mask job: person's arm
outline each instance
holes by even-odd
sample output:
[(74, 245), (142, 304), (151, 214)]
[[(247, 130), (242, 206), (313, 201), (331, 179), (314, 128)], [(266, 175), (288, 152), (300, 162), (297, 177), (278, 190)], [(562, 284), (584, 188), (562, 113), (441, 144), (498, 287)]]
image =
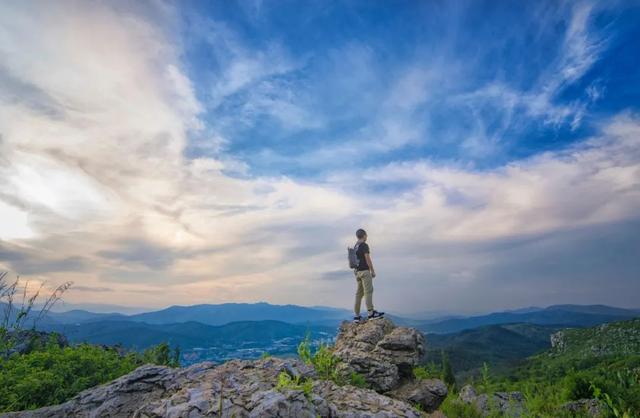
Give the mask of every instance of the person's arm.
[(369, 253), (365, 253), (365, 258), (369, 267), (372, 277), (374, 277), (376, 276), (371, 259), (371, 258)]

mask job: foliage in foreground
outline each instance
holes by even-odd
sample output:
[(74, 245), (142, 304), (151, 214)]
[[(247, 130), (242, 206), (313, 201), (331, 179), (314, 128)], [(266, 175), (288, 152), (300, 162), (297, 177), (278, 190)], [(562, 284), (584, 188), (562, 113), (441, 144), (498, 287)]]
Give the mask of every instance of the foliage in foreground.
[(333, 353), (332, 347), (322, 344), (318, 348), (315, 353), (312, 354), (310, 336), (308, 333), (305, 338), (298, 346), (298, 354), (300, 359), (306, 363), (312, 365), (318, 374), (319, 378), (323, 380), (329, 380), (341, 386), (348, 384), (361, 388), (366, 388), (368, 386), (364, 377), (358, 373), (352, 372), (348, 378), (340, 375), (337, 368), (340, 361)]
[(32, 409), (64, 402), (83, 390), (112, 380), (130, 372), (139, 366), (148, 363), (172, 366), (178, 366), (179, 348), (172, 353), (166, 342), (150, 348), (142, 353), (132, 352), (122, 355), (113, 347), (104, 347), (83, 343), (75, 346), (59, 347), (52, 335), (46, 345), (26, 354), (14, 354), (5, 359), (0, 359), (0, 412)]
[[(571, 355), (553, 356), (547, 353), (529, 358), (524, 364), (507, 375), (492, 375), (487, 364), (483, 366), (480, 378), (475, 381), (469, 381), (479, 392), (491, 395), (498, 391), (519, 391), (523, 393), (525, 400), (523, 417), (574, 418), (583, 416), (573, 414), (562, 408), (562, 404), (583, 399), (600, 399), (605, 410), (603, 418), (639, 418), (640, 404), (640, 355), (619, 355), (593, 356)], [(483, 416), (474, 406), (464, 404), (458, 401), (458, 391), (449, 384), (449, 394), (439, 409), (449, 418), (473, 418)], [(431, 363), (414, 369), (415, 378), (443, 378), (443, 369)], [(504, 416), (496, 408), (490, 409), (488, 417), (497, 417)]]

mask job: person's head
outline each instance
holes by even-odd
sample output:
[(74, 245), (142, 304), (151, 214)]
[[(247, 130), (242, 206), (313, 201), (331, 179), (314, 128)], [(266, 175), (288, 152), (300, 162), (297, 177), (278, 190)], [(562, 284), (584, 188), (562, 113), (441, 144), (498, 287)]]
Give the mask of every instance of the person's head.
[(367, 237), (367, 235), (366, 231), (362, 229), (358, 229), (356, 232), (356, 236), (359, 240), (366, 241)]

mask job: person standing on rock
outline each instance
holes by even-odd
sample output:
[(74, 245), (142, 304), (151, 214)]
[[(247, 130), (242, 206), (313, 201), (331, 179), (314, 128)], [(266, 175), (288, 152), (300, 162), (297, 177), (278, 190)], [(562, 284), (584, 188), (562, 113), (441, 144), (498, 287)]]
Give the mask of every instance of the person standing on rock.
[(376, 275), (371, 258), (369, 245), (366, 243), (367, 239), (367, 232), (361, 228), (356, 231), (356, 236), (358, 240), (354, 248), (357, 258), (357, 266), (354, 270), (357, 283), (357, 287), (354, 310), (355, 314), (354, 318), (354, 322), (359, 322), (363, 320), (360, 314), (361, 304), (364, 295), (366, 307), (368, 312), (367, 319), (372, 319), (381, 318), (385, 313), (374, 310), (373, 299), (373, 279)]

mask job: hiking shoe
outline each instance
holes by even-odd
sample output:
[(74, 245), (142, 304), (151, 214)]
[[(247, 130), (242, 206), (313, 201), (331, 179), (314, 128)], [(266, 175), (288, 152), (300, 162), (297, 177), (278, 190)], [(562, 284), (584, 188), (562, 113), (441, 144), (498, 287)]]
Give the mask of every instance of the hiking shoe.
[(379, 312), (374, 310), (370, 313), (369, 313), (367, 318), (368, 320), (381, 318), (384, 316), (384, 312)]
[(362, 316), (358, 315), (359, 316), (354, 316), (353, 321), (354, 323), (358, 323), (363, 321), (363, 320)]

